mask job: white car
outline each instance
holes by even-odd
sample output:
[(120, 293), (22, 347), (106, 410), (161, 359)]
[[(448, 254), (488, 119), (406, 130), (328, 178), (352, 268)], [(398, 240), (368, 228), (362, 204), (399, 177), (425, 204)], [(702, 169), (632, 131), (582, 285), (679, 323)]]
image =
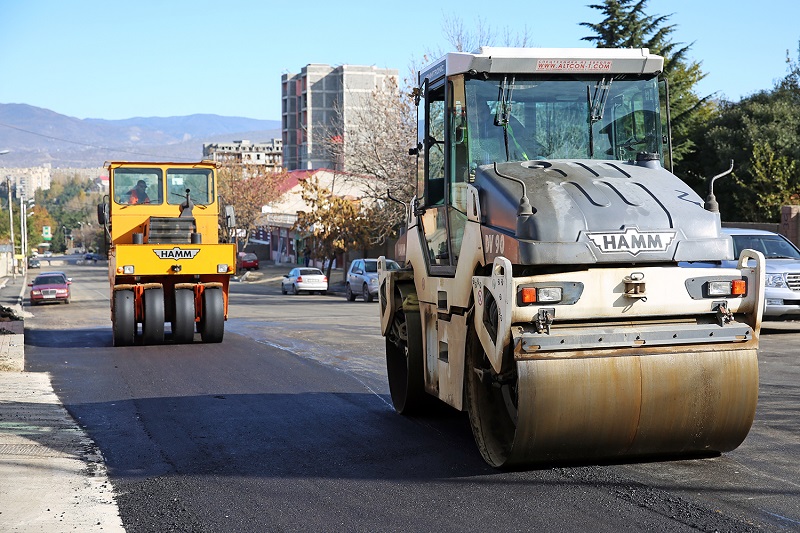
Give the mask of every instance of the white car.
[(293, 268), (287, 275), (285, 275), (281, 283), (281, 290), (282, 294), (292, 293), (296, 295), (302, 292), (316, 292), (323, 294), (327, 292), (328, 288), (328, 279), (319, 268), (303, 267)]
[[(749, 248), (760, 252), (765, 255), (766, 263), (765, 306), (764, 319), (770, 320), (783, 319), (800, 319), (800, 250), (790, 241), (782, 235), (766, 231), (736, 228), (722, 228), (722, 231), (732, 237), (735, 257), (738, 258), (742, 249)], [(721, 266), (725, 268), (735, 266), (736, 261), (723, 261)]]

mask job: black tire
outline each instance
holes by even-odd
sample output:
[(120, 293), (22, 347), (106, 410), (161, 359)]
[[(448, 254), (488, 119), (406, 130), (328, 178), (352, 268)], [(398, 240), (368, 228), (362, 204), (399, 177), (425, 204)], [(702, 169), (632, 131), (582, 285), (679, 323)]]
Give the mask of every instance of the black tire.
[(146, 289), (143, 294), (143, 306), (142, 339), (144, 344), (150, 345), (163, 344), (164, 340), (165, 324), (164, 293), (162, 288)]
[(287, 292), (285, 285), (281, 284), (281, 293), (286, 296)]
[(175, 303), (175, 315), (172, 324), (172, 337), (174, 342), (180, 344), (190, 343), (193, 341), (195, 324), (194, 291), (189, 289), (180, 289), (175, 291), (174, 297)]
[(362, 295), (364, 302), (371, 302), (373, 301), (373, 297), (369, 290), (368, 286), (365, 282), (362, 288)]
[(346, 286), (346, 299), (351, 302), (356, 300), (356, 295), (352, 292), (351, 287), (349, 283), (347, 283)]
[(424, 379), (422, 331), (419, 313), (409, 313), (407, 316), (401, 308), (395, 312), (394, 321), (386, 338), (386, 352), (387, 374), (392, 402), (395, 409), (399, 414), (408, 415), (420, 413), (432, 404), (433, 397), (426, 393), (424, 387)]
[(222, 291), (220, 288), (204, 289), (202, 296), (202, 302), (201, 323), (202, 321), (201, 336), (202, 342), (207, 343), (217, 343), (222, 342), (224, 334), (224, 303)]
[(485, 461), (496, 468), (505, 466), (512, 450), (516, 432), (517, 380), (515, 371), (512, 378), (507, 377), (501, 381), (497, 379), (473, 327), (470, 326), (466, 343), (465, 397), (464, 402), (469, 414), (470, 425), (478, 448)]
[(294, 284), (292, 286), (292, 294), (295, 295), (299, 295), (299, 291), (297, 286), (298, 285)]
[(114, 291), (112, 316), (113, 346), (128, 346), (133, 344), (135, 339), (136, 325), (135, 319), (134, 296), (133, 291), (129, 290)]

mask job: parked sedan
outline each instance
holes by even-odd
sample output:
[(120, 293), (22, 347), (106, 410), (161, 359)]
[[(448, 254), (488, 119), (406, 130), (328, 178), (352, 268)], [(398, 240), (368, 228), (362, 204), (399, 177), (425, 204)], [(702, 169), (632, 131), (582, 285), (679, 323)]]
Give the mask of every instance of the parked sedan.
[[(359, 294), (365, 302), (371, 302), (378, 295), (378, 259), (357, 259), (352, 262), (348, 271), (345, 290), (347, 301), (354, 301)], [(386, 259), (386, 266), (388, 270), (396, 270), (400, 268), (395, 261)]]
[(32, 306), (48, 302), (63, 302), (69, 305), (71, 294), (70, 287), (71, 281), (62, 272), (42, 272), (32, 282), (28, 284), (31, 287), (29, 299)]
[[(800, 319), (800, 250), (790, 241), (781, 235), (766, 231), (735, 228), (722, 228), (723, 232), (732, 236), (735, 256), (737, 259), (742, 249), (749, 248), (761, 252), (766, 258), (766, 275), (765, 298), (766, 302), (764, 314), (764, 319)], [(728, 267), (735, 266), (736, 261), (722, 261), (722, 267)]]
[(299, 267), (293, 269), (287, 274), (284, 277), (281, 284), (281, 290), (283, 294), (291, 293), (296, 295), (302, 292), (318, 292), (322, 294), (326, 293), (328, 289), (328, 279), (319, 268)]

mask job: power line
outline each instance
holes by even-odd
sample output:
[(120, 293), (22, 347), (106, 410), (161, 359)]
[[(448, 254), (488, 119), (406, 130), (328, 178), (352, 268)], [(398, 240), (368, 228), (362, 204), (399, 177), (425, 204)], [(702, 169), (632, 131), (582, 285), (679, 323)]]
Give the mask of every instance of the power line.
[[(28, 130), (11, 125), (2, 123), (0, 123), (1, 126), (48, 139), (91, 148), (115, 152), (125, 153), (133, 155), (140, 155), (150, 157), (163, 157), (156, 154), (151, 154), (133, 151), (121, 148), (115, 148), (102, 146), (65, 139), (53, 136), (51, 136)], [(190, 158), (175, 156), (169, 156), (169, 158), (175, 159), (179, 159), (187, 161), (194, 161), (194, 158)]]

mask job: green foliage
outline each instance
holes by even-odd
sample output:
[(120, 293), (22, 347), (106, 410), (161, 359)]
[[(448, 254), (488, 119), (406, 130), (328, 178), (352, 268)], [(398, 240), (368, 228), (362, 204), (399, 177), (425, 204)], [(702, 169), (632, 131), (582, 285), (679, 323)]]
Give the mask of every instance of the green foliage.
[(735, 161), (734, 179), (720, 182), (715, 191), (724, 220), (778, 222), (781, 203), (789, 201), (791, 194), (798, 192), (798, 170), (795, 163), (800, 157), (800, 88), (792, 78), (792, 73), (772, 90), (765, 90), (743, 99), (739, 103), (722, 102), (717, 115), (695, 134), (697, 149), (687, 162), (692, 178), (691, 183), (699, 193), (705, 181), (700, 178), (711, 176), (728, 167), (730, 159)]
[(42, 241), (42, 230), (44, 226), (50, 226), (52, 235), (51, 250), (58, 252), (66, 250), (68, 244), (65, 240), (64, 227), (68, 235), (73, 235), (76, 243), (80, 241), (79, 234), (83, 229), (83, 237), (87, 248), (100, 249), (104, 247), (102, 232), (97, 231), (96, 206), (102, 202), (103, 194), (92, 180), (81, 178), (76, 175), (64, 181), (54, 181), (49, 190), (36, 190), (34, 214), (29, 220), (29, 243), (33, 246)]
[(800, 192), (800, 177), (795, 159), (791, 160), (785, 155), (778, 155), (767, 142), (758, 141), (754, 146), (750, 165), (752, 177), (751, 190), (755, 197), (755, 219), (777, 221), (780, 217), (780, 207), (789, 202), (792, 195)]

